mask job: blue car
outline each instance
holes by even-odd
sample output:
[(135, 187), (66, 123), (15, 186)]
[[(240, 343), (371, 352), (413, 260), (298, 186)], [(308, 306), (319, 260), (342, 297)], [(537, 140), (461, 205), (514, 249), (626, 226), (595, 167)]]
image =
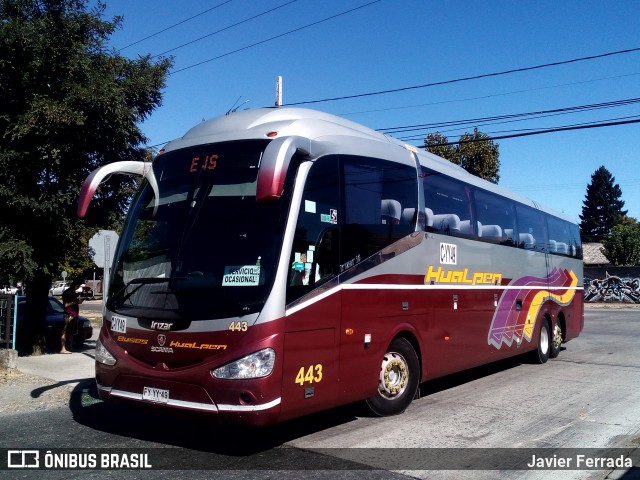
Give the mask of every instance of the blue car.
[[(59, 351), (61, 347), (61, 336), (64, 319), (64, 308), (61, 302), (56, 298), (49, 296), (48, 298), (45, 328), (45, 338), (47, 347), (55, 351)], [(77, 333), (74, 335), (72, 343), (74, 347), (79, 347), (83, 345), (86, 340), (92, 337), (93, 333), (93, 328), (89, 320), (85, 317), (79, 315)], [(26, 296), (17, 296), (17, 314), (18, 336), (22, 324), (24, 324), (25, 318)]]

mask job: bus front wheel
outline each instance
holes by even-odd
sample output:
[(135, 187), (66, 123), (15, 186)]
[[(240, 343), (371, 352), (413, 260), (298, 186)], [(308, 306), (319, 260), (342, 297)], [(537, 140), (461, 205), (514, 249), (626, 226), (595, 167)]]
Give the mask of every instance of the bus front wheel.
[(380, 370), (378, 389), (377, 394), (367, 399), (366, 402), (370, 410), (375, 414), (381, 416), (400, 414), (408, 407), (415, 395), (419, 384), (419, 360), (414, 348), (409, 341), (403, 338), (396, 338), (389, 347), (383, 358)]

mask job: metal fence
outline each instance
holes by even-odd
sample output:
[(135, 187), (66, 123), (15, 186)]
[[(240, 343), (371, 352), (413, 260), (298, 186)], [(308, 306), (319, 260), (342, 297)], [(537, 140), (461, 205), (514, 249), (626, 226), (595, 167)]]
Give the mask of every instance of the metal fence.
[(0, 348), (15, 349), (15, 340), (16, 296), (8, 294), (0, 294)]

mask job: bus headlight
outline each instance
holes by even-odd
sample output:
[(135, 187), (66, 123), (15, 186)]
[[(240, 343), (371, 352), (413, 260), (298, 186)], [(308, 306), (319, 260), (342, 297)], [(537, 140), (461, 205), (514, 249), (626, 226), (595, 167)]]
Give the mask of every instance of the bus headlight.
[(96, 341), (95, 358), (96, 362), (107, 365), (111, 366), (115, 365), (117, 361), (115, 357), (109, 352), (99, 339)]
[(265, 348), (218, 368), (211, 370), (212, 377), (223, 379), (248, 379), (265, 377), (270, 374), (273, 369), (276, 355), (274, 350), (270, 348)]

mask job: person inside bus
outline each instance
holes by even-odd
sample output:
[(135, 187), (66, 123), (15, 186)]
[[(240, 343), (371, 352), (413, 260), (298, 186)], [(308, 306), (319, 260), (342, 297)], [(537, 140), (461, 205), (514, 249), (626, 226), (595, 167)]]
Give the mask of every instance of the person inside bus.
[[(311, 277), (312, 262), (308, 262), (308, 254), (304, 252), (299, 254), (299, 260), (294, 260), (292, 266), (293, 272), (291, 278), (290, 285), (295, 286), (307, 286)], [(315, 282), (320, 281), (319, 266), (316, 262), (315, 275)]]

